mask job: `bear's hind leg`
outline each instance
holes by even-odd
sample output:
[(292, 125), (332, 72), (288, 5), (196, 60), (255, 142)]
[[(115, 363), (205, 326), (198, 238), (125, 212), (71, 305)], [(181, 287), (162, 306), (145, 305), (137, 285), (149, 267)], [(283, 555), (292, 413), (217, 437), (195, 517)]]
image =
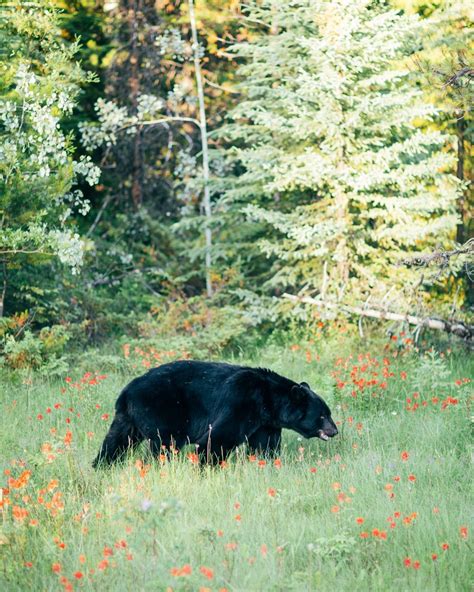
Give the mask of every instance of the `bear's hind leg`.
[(122, 456), (129, 449), (137, 445), (142, 440), (128, 415), (118, 412), (115, 417), (106, 436), (98, 454), (92, 465), (95, 468), (101, 464), (109, 464)]

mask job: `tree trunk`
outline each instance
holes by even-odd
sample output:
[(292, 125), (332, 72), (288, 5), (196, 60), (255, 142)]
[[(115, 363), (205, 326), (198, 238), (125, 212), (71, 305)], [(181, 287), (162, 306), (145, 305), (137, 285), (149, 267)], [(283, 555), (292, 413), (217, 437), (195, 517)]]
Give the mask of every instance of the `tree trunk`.
[[(128, 11), (128, 19), (131, 43), (130, 58), (129, 58), (131, 70), (129, 80), (130, 96), (133, 109), (136, 110), (138, 97), (140, 90), (139, 57), (138, 23), (138, 13), (141, 9), (142, 0), (130, 0)], [(142, 143), (142, 131), (139, 127), (133, 139), (132, 174), (132, 183), (131, 194), (134, 207), (136, 210), (141, 206), (143, 199), (143, 162), (141, 145)]]
[(189, 5), (190, 21), (192, 32), (193, 49), (196, 81), (198, 95), (200, 127), (202, 150), (203, 176), (204, 194), (202, 203), (206, 219), (205, 228), (205, 260), (206, 288), (207, 296), (211, 298), (213, 291), (211, 276), (211, 267), (212, 261), (211, 257), (212, 239), (210, 224), (212, 216), (209, 185), (209, 161), (207, 131), (203, 84), (201, 70), (196, 22), (193, 0), (189, 0)]
[(3, 282), (2, 289), (0, 295), (0, 318), (3, 318), (4, 314), (5, 304), (5, 299), (7, 290), (8, 278), (7, 273), (7, 269), (6, 260), (2, 261), (2, 270)]
[[(457, 148), (457, 166), (456, 175), (459, 180), (464, 181), (464, 171), (465, 149), (465, 120), (462, 114), (460, 114), (456, 122)], [(465, 192), (463, 191), (458, 202), (458, 209), (460, 216), (460, 221), (457, 227), (457, 242), (463, 244), (467, 239), (466, 235), (465, 222), (466, 215)]]

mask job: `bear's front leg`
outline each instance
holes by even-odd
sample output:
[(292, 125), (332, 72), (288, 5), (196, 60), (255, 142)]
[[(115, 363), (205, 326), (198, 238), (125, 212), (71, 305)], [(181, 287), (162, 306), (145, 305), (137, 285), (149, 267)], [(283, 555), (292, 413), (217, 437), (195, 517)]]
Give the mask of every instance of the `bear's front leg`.
[(261, 454), (269, 456), (277, 456), (280, 454), (281, 444), (281, 429), (277, 429), (268, 427), (261, 427), (249, 437), (247, 439), (248, 445), (251, 452), (255, 454)]

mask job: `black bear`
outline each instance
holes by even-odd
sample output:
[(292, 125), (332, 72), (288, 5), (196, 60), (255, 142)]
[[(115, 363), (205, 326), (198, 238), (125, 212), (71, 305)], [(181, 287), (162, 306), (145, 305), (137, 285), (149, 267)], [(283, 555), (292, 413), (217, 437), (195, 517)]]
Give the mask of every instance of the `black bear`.
[(177, 361), (160, 366), (133, 380), (126, 386), (117, 399), (115, 417), (93, 465), (113, 462), (129, 448), (147, 439), (154, 454), (159, 453), (161, 445), (179, 448), (187, 444), (197, 444), (202, 459), (213, 462), (224, 459), (234, 448), (245, 442), (255, 451), (272, 454), (279, 451), (282, 428), (293, 429), (305, 437), (318, 437), (326, 441), (338, 433), (327, 404), (304, 382), (299, 384), (270, 370), (219, 363), (192, 361)]

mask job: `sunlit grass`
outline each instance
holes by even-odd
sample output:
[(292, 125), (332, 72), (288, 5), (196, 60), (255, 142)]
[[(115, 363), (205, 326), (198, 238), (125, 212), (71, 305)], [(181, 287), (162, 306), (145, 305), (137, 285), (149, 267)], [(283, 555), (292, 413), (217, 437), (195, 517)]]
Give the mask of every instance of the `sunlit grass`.
[[(244, 450), (237, 451), (223, 468), (197, 467), (184, 452), (152, 462), (144, 449), (108, 470), (92, 471), (91, 464), (109, 424), (118, 392), (138, 370), (97, 379), (102, 369), (90, 366), (90, 377), (71, 369), (71, 380), (49, 381), (36, 375), (6, 383), (2, 404), (3, 526), (0, 542), (1, 564), (1, 588), (10, 591), (72, 589), (99, 590), (232, 590), (236, 591), (337, 589), (404, 590), (468, 590), (472, 586), (470, 511), (472, 506), (469, 439), (471, 382), (472, 372), (463, 356), (400, 356), (375, 350), (370, 358), (382, 373), (384, 355), (393, 374), (376, 398), (370, 385), (351, 397), (353, 384), (337, 387), (337, 352), (327, 352), (318, 360), (308, 360), (304, 348), (289, 350), (275, 349), (250, 362), (254, 365), (266, 365), (297, 380), (306, 380), (327, 399), (340, 426), (340, 436), (328, 443), (302, 439), (286, 431), (280, 460), (248, 458)], [(350, 360), (349, 369), (367, 361)]]

